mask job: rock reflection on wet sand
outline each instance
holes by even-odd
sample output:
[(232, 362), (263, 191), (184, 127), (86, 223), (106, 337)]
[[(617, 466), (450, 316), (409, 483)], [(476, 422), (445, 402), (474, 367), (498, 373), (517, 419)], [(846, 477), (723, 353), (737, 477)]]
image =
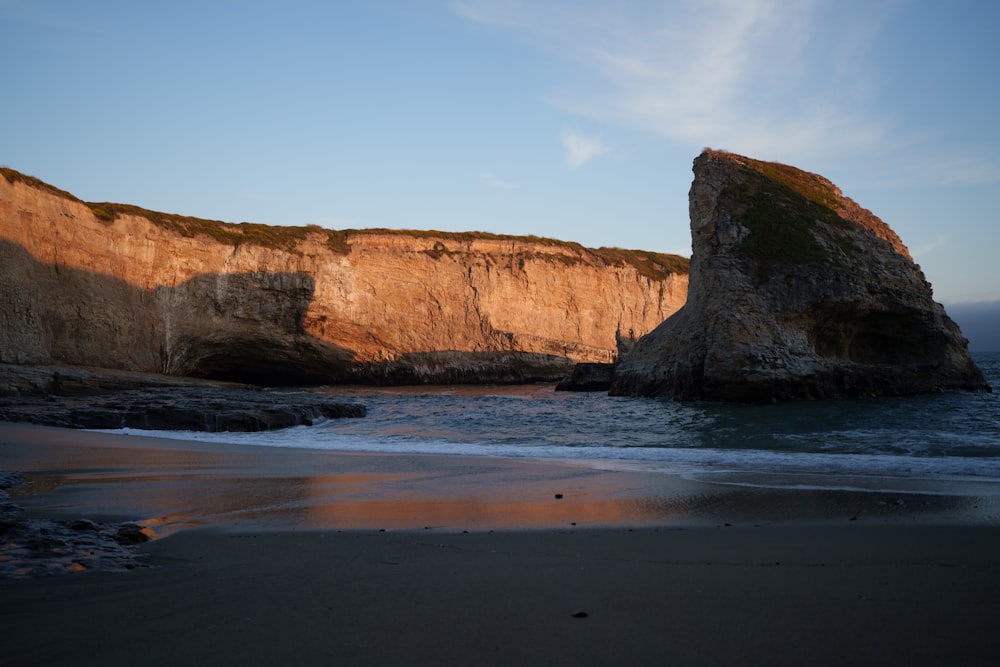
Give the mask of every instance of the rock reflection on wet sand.
[(3, 424), (0, 429), (5, 444), (0, 455), (0, 467), (23, 471), (26, 482), (15, 491), (19, 503), (36, 515), (139, 520), (159, 538), (183, 528), (211, 525), (245, 526), (259, 524), (261, 528), (352, 529), (364, 528), (476, 530), (598, 525), (603, 526), (684, 520), (686, 513), (682, 492), (668, 476), (594, 471), (585, 465), (475, 457), (370, 454), (223, 445)]
[(156, 538), (187, 528), (210, 526), (261, 529), (442, 529), (446, 530), (539, 529), (567, 527), (659, 526), (824, 519), (845, 520), (861, 517), (886, 517), (917, 512), (962, 512), (962, 498), (923, 496), (902, 502), (897, 494), (853, 493), (849, 491), (757, 489), (693, 481), (662, 473), (592, 469), (584, 463), (428, 455), (350, 453), (301, 449), (252, 447), (85, 432), (24, 425), (0, 424), (0, 469), (23, 471), (26, 483), (11, 492), (31, 515), (52, 518), (140, 521)]

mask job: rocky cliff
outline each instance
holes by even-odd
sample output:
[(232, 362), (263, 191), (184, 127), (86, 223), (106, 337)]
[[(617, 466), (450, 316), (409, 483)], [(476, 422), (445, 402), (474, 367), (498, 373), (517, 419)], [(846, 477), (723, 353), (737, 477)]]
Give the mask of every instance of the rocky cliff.
[(350, 381), (419, 382), (518, 381), (555, 378), (567, 374), (575, 362), (609, 362), (617, 356), (616, 333), (646, 333), (683, 305), (687, 290), (687, 260), (674, 256), (614, 249), (589, 250), (576, 244), (533, 238), (429, 232), (337, 231), (314, 227), (271, 227), (245, 223), (237, 225), (153, 212), (121, 204), (89, 204), (32, 178), (4, 168), (0, 188), (0, 362), (19, 364), (72, 364), (274, 384)]
[(668, 396), (680, 399), (763, 401), (857, 395), (910, 394), (951, 388), (989, 390), (983, 376), (971, 361), (960, 329), (932, 299), (931, 287), (896, 234), (878, 218), (849, 199), (825, 178), (785, 165), (763, 162), (724, 152), (707, 150), (694, 161), (694, 179), (688, 196), (693, 247), (687, 305), (636, 344), (616, 368), (611, 393)]

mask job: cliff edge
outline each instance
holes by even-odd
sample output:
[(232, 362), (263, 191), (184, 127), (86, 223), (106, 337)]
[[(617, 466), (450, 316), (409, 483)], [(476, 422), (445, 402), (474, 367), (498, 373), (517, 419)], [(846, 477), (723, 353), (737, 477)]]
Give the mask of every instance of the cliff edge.
[(124, 204), (88, 203), (34, 178), (0, 168), (0, 363), (36, 365), (67, 364), (248, 382), (265, 385), (346, 382), (414, 383), (429, 382), (510, 382), (558, 379), (570, 373), (575, 362), (613, 362), (619, 332), (647, 333), (685, 302), (688, 260), (675, 256), (608, 248), (594, 249), (547, 239), (471, 233), (409, 232), (234, 224), (150, 211)]
[(990, 390), (983, 376), (970, 359), (965, 338), (940, 304), (933, 302), (931, 287), (897, 235), (883, 221), (845, 196), (828, 179), (786, 165), (764, 162), (721, 151), (707, 150), (694, 160), (689, 205), (693, 249), (688, 297), (685, 306), (638, 342), (616, 368), (611, 390), (613, 394), (757, 402), (860, 395), (904, 395), (951, 389)]

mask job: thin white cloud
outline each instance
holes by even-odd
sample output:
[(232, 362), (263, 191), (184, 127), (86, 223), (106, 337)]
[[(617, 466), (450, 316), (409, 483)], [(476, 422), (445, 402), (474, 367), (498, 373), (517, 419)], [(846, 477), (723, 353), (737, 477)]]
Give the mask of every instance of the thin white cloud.
[(914, 258), (917, 258), (925, 256), (937, 248), (947, 244), (949, 240), (948, 234), (941, 234), (933, 240), (911, 249), (911, 253)]
[(613, 150), (610, 146), (605, 145), (600, 139), (584, 135), (572, 130), (565, 130), (562, 135), (562, 144), (564, 148), (566, 161), (569, 166), (574, 169), (579, 168), (591, 160), (601, 155), (607, 154)]
[(497, 25), (501, 26), (505, 25), (501, 18), (503, 13), (497, 12), (495, 7), (492, 7), (485, 3), (473, 2), (454, 2), (452, 5), (454, 12), (461, 17), (479, 23), (490, 25)]
[(960, 184), (967, 185), (986, 185), (1000, 183), (1000, 167), (988, 157), (968, 155), (955, 155), (921, 163), (916, 168), (920, 177), (924, 180), (933, 184), (948, 185)]
[(873, 182), (880, 188), (887, 188), (935, 186), (979, 186), (1000, 184), (1000, 166), (992, 156), (987, 155), (976, 149), (964, 151), (958, 148), (947, 147), (931, 150), (914, 148), (922, 141), (927, 142), (927, 138), (919, 137), (913, 140), (897, 143), (896, 158), (890, 164), (883, 177)]
[(858, 111), (869, 86), (859, 56), (877, 36), (877, 22), (885, 19), (874, 10), (848, 24), (836, 25), (837, 39), (824, 39), (823, 5), (816, 0), (789, 3), (778, 0), (701, 0), (696, 3), (677, 0), (656, 4), (624, 1), (610, 4), (583, 0), (527, 3), (519, 0), (465, 0), (454, 5), (456, 14), (471, 21), (530, 36), (544, 48), (580, 68), (585, 80), (581, 87), (561, 90), (552, 100), (559, 106), (595, 121), (613, 123), (653, 133), (670, 140), (701, 146), (709, 145), (776, 159), (801, 159), (808, 156), (837, 154), (867, 148), (885, 136), (886, 122)]
[(480, 175), (480, 181), (487, 186), (498, 189), (510, 189), (515, 186), (511, 183), (498, 177), (490, 172), (486, 172)]

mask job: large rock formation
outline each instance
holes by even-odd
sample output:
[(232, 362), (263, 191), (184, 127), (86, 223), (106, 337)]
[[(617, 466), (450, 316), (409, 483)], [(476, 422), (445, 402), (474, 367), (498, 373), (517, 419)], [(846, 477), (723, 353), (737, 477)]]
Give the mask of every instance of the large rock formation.
[(120, 204), (89, 204), (30, 177), (0, 169), (0, 362), (18, 364), (70, 364), (274, 384), (350, 381), (428, 382), (526, 381), (567, 376), (575, 362), (609, 362), (615, 359), (617, 332), (646, 333), (683, 305), (687, 290), (687, 260), (673, 256), (614, 249), (589, 250), (572, 243), (481, 234), (376, 231), (346, 232), (313, 227), (272, 227), (245, 223), (236, 225), (147, 211)]
[(909, 394), (952, 388), (988, 391), (984, 377), (971, 361), (960, 329), (933, 300), (931, 287), (896, 234), (878, 218), (849, 199), (825, 178), (784, 165), (764, 162), (709, 149), (696, 159), (689, 203), (693, 248), (687, 305), (636, 344), (617, 367), (611, 393), (711, 400), (766, 401), (858, 395)]

